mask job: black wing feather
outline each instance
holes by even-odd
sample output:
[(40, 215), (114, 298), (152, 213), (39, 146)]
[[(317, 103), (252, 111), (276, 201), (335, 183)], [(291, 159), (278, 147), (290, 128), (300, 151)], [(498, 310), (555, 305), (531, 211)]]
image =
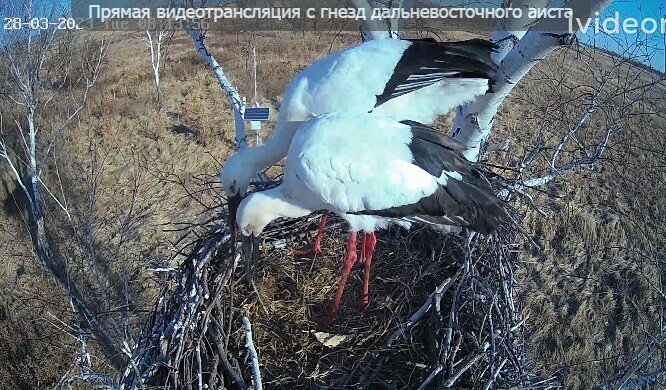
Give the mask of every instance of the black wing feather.
[(421, 42), (438, 43), (438, 42), (435, 38), (429, 37), (426, 37), (422, 38), (402, 38), (402, 40), (404, 40), (412, 42)]
[(413, 164), (438, 178), (444, 171), (455, 172), (461, 175), (462, 181), (450, 178), (445, 185), (440, 185), (434, 193), (413, 204), (378, 210), (369, 210), (359, 211), (358, 214), (373, 215), (394, 218), (418, 217), (432, 223), (453, 224), (465, 227), (486, 234), (493, 232), (506, 215), (501, 202), (497, 197), (480, 170), (459, 152), (465, 148), (459, 142), (427, 126), (411, 121), (402, 121), (411, 126), (413, 136), (409, 147), (413, 156)]
[(382, 94), (378, 95), (375, 108), (389, 100), (436, 83), (446, 78), (477, 78), (488, 79), (490, 88), (494, 83), (497, 67), (491, 58), (491, 53), (496, 51), (496, 46), (488, 40), (477, 39), (455, 42), (438, 42), (431, 38), (423, 39), (407, 39), (413, 43), (404, 52), (397, 64)]
[(459, 141), (449, 136), (444, 134), (429, 126), (419, 122), (407, 119), (399, 122), (401, 123), (410, 126), (413, 136), (419, 138), (441, 145), (453, 150), (462, 151), (466, 150), (468, 148)]

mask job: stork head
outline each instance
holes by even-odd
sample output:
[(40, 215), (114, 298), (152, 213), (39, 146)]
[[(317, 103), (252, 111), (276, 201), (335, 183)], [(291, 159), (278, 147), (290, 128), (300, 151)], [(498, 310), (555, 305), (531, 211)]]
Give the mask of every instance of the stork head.
[(260, 235), (268, 224), (277, 217), (273, 210), (269, 199), (261, 192), (256, 192), (242, 200), (238, 208), (236, 221), (243, 236), (242, 241), (242, 252), (246, 263), (253, 263), (257, 261), (259, 253), (259, 249)]
[(235, 252), (236, 222), (236, 217), (238, 208), (241, 202), (247, 193), (251, 181), (256, 172), (253, 172), (253, 167), (246, 161), (245, 154), (241, 151), (231, 156), (226, 162), (220, 175), (221, 182), (227, 199), (229, 226), (232, 242), (232, 248)]
[(270, 198), (266, 196), (263, 192), (256, 192), (243, 199), (238, 208), (236, 221), (242, 235), (246, 237), (251, 236), (259, 236), (270, 222), (277, 218), (274, 208), (274, 205), (270, 202)]

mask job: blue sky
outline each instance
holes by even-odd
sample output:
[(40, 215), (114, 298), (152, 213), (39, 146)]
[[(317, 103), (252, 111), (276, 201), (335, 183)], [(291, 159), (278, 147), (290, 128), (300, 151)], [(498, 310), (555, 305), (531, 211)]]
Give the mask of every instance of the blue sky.
[[(629, 35), (621, 32), (613, 35), (603, 34), (595, 35), (591, 29), (585, 34), (580, 34), (581, 41), (599, 46), (620, 53), (629, 51), (635, 56), (640, 56), (639, 60), (650, 64), (657, 69), (664, 71), (666, 64), (666, 57), (665, 36), (659, 31), (652, 34), (645, 34)], [(600, 17), (613, 16), (617, 10), (620, 21), (630, 18), (634, 18), (640, 21), (646, 18), (652, 18), (658, 20), (666, 17), (666, 1), (636, 0), (614, 0)]]

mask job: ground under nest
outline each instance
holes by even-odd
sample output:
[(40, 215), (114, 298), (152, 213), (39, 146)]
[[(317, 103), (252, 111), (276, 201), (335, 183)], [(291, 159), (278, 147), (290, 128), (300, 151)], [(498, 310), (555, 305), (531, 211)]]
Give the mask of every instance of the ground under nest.
[[(329, 306), (339, 279), (345, 236), (341, 222), (334, 219), (326, 231), (322, 254), (313, 257), (292, 255), (286, 248), (304, 245), (303, 236), (316, 229), (318, 219), (314, 216), (292, 221), (278, 221), (266, 232), (259, 262), (251, 269), (257, 290), (248, 287), (245, 268), (230, 256), (229, 238), (223, 213), (206, 227), (207, 231), (182, 249), (187, 259), (164, 280), (165, 287), (153, 313), (145, 325), (140, 343), (122, 381), (128, 388), (146, 385), (176, 388), (208, 384), (209, 388), (246, 388), (252, 381), (241, 318), (246, 317), (251, 321), (264, 387), (269, 388), (433, 388), (448, 387), (483, 389), (512, 387), (521, 388), (549, 388), (557, 386), (552, 378), (544, 380), (535, 375), (524, 355), (524, 320), (514, 298), (514, 284), (511, 251), (516, 232), (506, 228), (491, 237), (466, 234), (444, 236), (426, 228), (405, 231), (397, 228), (378, 233), (378, 249), (373, 262), (369, 306), (364, 310), (343, 306), (335, 323), (326, 328), (310, 319), (322, 315)], [(342, 303), (351, 302), (359, 298), (362, 272), (355, 270), (349, 280)]]

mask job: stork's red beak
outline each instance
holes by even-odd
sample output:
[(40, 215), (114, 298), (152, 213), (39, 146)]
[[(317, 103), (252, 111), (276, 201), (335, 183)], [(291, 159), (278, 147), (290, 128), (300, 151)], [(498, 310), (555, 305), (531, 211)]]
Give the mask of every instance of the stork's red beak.
[(237, 228), (236, 225), (236, 221), (237, 217), (236, 214), (240, 204), (243, 198), (240, 194), (236, 194), (228, 199), (228, 204), (227, 202), (228, 210), (228, 215), (229, 227), (231, 243), (231, 251), (232, 259), (234, 259), (236, 255), (237, 242), (236, 237)]

